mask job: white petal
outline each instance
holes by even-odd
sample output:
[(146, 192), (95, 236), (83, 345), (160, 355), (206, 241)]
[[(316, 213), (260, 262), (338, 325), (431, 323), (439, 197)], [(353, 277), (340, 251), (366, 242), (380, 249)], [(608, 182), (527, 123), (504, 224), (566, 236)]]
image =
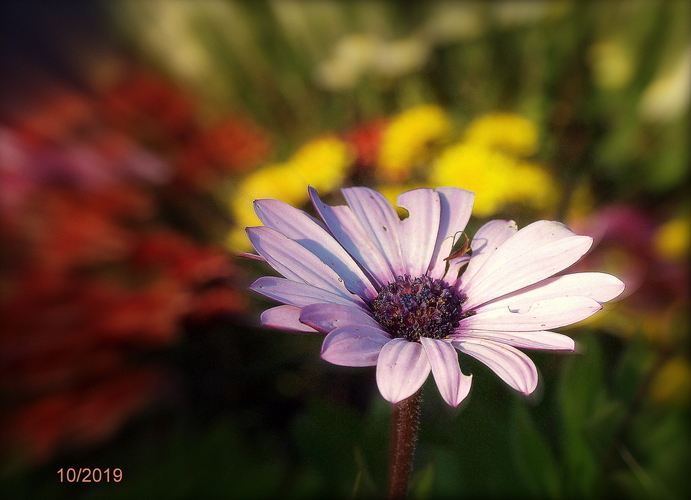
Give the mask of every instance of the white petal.
[(299, 319), (301, 312), (301, 308), (289, 305), (282, 305), (268, 309), (262, 313), (260, 318), (262, 325), (293, 331), (302, 332), (317, 332), (317, 330), (308, 325), (301, 323)]
[(466, 226), (471, 215), (475, 194), (464, 189), (449, 187), (444, 187), (434, 190), (439, 193), (441, 209), (439, 227), (435, 249), (431, 261), (428, 275), (435, 279), (441, 279), (444, 275), (446, 267), (445, 258), (449, 256), (454, 243)]
[(439, 194), (431, 189), (418, 189), (406, 192), (398, 196), (397, 205), (407, 210), (409, 214), (407, 218), (400, 221), (400, 227), (401, 249), (407, 273), (414, 277), (419, 277), (426, 273), (431, 261), (439, 228), (440, 210), (440, 203)]
[(601, 303), (611, 300), (621, 294), (625, 287), (624, 283), (616, 277), (605, 273), (593, 272), (583, 272), (564, 275), (546, 279), (535, 284), (521, 289), (495, 300), (482, 306), (482, 308), (502, 308), (506, 306), (512, 309), (519, 309), (528, 307), (534, 302), (546, 299), (559, 297), (580, 296), (589, 297)]
[(457, 349), (477, 359), (486, 365), (511, 387), (525, 394), (530, 394), (535, 390), (538, 380), (538, 374), (535, 365), (525, 354), (510, 346), (486, 340), (465, 339), (451, 342)]
[(468, 376), (464, 375), (461, 371), (456, 350), (450, 343), (440, 340), (432, 339), (421, 337), (420, 342), (424, 349), (430, 364), (432, 372), (438, 388), (443, 398), (450, 406), (457, 407), (467, 396), (470, 390), (472, 379), (472, 375)]
[(321, 201), (315, 189), (310, 187), (309, 191), (314, 207), (325, 222), (330, 232), (347, 251), (352, 256), (365, 268), (379, 284), (383, 286), (394, 281), (395, 277), (386, 259), (378, 247), (368, 236), (350, 207), (346, 206), (339, 206), (331, 207)]
[(322, 348), (321, 357), (327, 361), (340, 366), (372, 366), (376, 364), (382, 347), (391, 341), (390, 335), (380, 329), (362, 325), (351, 325), (336, 329), (325, 337)]
[(354, 302), (350, 299), (304, 283), (292, 281), (284, 278), (269, 276), (258, 278), (249, 288), (254, 291), (274, 300), (290, 305), (301, 307), (316, 303), (328, 303), (341, 304), (359, 307), (366, 309), (368, 307)]
[(300, 244), (288, 238), (276, 230), (264, 226), (247, 228), (246, 230), (250, 240), (257, 251), (274, 269), (287, 278), (294, 281), (300, 281), (351, 300), (353, 302), (364, 304), (361, 298), (357, 295), (350, 293), (345, 286), (342, 279), (316, 256)]
[(602, 309), (600, 303), (589, 297), (573, 297), (561, 297), (546, 299), (532, 303), (525, 307), (512, 308), (508, 306), (498, 308), (493, 304), (489, 304), (478, 307), (475, 314), (460, 321), (460, 329), (477, 329), (497, 331), (535, 331), (556, 328), (578, 322), (588, 317)]
[(300, 321), (323, 332), (329, 332), (337, 328), (350, 325), (366, 325), (377, 328), (381, 328), (377, 321), (361, 308), (348, 306), (337, 304), (332, 304), (320, 303), (309, 305), (304, 307), (300, 316)]
[(278, 231), (287, 237), (295, 241), (307, 249), (332, 269), (344, 282), (347, 290), (369, 300), (377, 297), (377, 291), (353, 259), (339, 243), (316, 221), (306, 213), (278, 200), (265, 199), (255, 201), (255, 211), (264, 225)]
[(505, 332), (458, 329), (455, 334), (450, 336), (451, 339), (467, 338), (480, 340), (485, 339), (510, 345), (514, 347), (522, 348), (552, 350), (562, 350), (575, 351), (575, 345), (574, 340), (565, 335), (548, 331), (515, 332), (513, 331)]
[(381, 350), (377, 364), (376, 377), (378, 387), (384, 399), (395, 404), (413, 395), (422, 385), (428, 376), (431, 369), (425, 352), (420, 343), (410, 341), (400, 338), (396, 338), (387, 343)]
[(511, 220), (493, 220), (483, 225), (475, 234), (471, 242), (472, 256), (466, 269), (460, 279), (459, 285), (462, 289), (470, 281), (489, 258), (506, 240), (515, 234), (517, 230), (517, 226), (515, 222)]
[(449, 286), (453, 286), (457, 281), (459, 272), (463, 266), (466, 266), (470, 260), (470, 257), (467, 255), (463, 255), (449, 260), (448, 263), (449, 267), (446, 273), (442, 279)]
[[(592, 244), (592, 238), (585, 236), (576, 236), (560, 223), (548, 223), (548, 221), (538, 221), (547, 223), (540, 226), (534, 223), (519, 231), (500, 246), (470, 280), (464, 285), (462, 290), (469, 298), (465, 306), (471, 309), (480, 304), (533, 284), (551, 276), (576, 262), (586, 253)], [(525, 232), (534, 239), (526, 238)]]
[(385, 197), (377, 191), (366, 187), (351, 187), (342, 189), (343, 195), (368, 236), (378, 247), (389, 264), (394, 276), (399, 276), (405, 273), (406, 269), (403, 260), (399, 235), (400, 218), (394, 209)]

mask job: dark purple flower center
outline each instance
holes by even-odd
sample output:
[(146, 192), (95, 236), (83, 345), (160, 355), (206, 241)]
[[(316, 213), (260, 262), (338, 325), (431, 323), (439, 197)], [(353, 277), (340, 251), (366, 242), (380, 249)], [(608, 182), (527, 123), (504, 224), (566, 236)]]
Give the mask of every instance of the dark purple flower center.
[(463, 312), (462, 305), (466, 299), (441, 280), (424, 276), (413, 278), (407, 275), (397, 277), (395, 281), (383, 288), (371, 304), (373, 316), (386, 331), (397, 338), (405, 338), (411, 341), (419, 341), (420, 337), (440, 339), (449, 335), (458, 327), (460, 320), (469, 315)]

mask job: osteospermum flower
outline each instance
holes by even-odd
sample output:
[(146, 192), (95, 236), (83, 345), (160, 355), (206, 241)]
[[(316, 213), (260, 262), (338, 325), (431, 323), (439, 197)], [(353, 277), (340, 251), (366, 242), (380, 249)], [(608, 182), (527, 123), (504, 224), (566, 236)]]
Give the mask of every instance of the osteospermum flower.
[(583, 257), (593, 243), (590, 237), (576, 235), (559, 222), (539, 221), (518, 230), (514, 221), (494, 220), (479, 228), (470, 245), (470, 255), (451, 251), (471, 216), (474, 193), (458, 188), (417, 189), (400, 194), (396, 203), (410, 214), (402, 221), (390, 203), (378, 192), (362, 186), (342, 189), (347, 206), (330, 206), (322, 202), (312, 187), (309, 195), (324, 223), (282, 202), (268, 199), (255, 201), (255, 211), (265, 226), (246, 228), (257, 255), (244, 254), (265, 261), (285, 277), (261, 277), (250, 286), (252, 290), (285, 304), (265, 310), (261, 318), (264, 325), (297, 331), (326, 333), (320, 357), (334, 364), (348, 366), (376, 366), (376, 381), (383, 397), (394, 404), (409, 397), (421, 387), (431, 371), (444, 401), (455, 407), (469, 394), (472, 376), (461, 373), (457, 351), (480, 360), (513, 388), (528, 395), (537, 387), (537, 367), (520, 349), (574, 350), (573, 339), (547, 330), (580, 321), (601, 309), (601, 303), (620, 295), (625, 285), (617, 278), (603, 273), (582, 273), (553, 276)]

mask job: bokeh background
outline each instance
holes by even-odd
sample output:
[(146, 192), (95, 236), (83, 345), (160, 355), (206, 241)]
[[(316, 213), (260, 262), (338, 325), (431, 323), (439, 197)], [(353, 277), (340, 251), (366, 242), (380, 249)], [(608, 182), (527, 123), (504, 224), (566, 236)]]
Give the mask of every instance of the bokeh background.
[[(366, 184), (392, 196), (412, 187), (453, 185), (476, 191), (477, 199), (469, 234), (490, 218), (512, 218), (521, 226), (537, 219), (559, 219), (598, 244), (577, 267), (614, 273), (629, 285), (624, 296), (588, 321), (562, 330), (577, 339), (577, 354), (530, 353), (541, 371), (540, 388), (528, 399), (514, 392), (481, 364), (462, 358), (463, 371), (475, 374), (471, 395), (458, 410), (445, 406), (432, 382), (425, 387), (412, 498), (689, 498), (691, 379), (688, 302), (689, 198), (689, 99), (691, 91), (691, 4), (683, 0), (557, 1), (350, 1), (119, 0), (86, 2), (0, 1), (0, 301), (0, 497), (5, 498), (365, 498), (381, 496), (385, 488), (389, 408), (376, 389), (373, 369), (339, 368), (319, 359), (321, 337), (262, 329), (257, 318), (268, 302), (245, 291), (248, 283), (271, 270), (236, 254), (249, 250), (243, 227), (257, 224), (250, 202), (266, 196), (307, 208), (307, 185), (314, 185), (330, 202), (341, 203), (339, 187)], [(59, 468), (122, 469), (122, 480), (75, 484), (60, 480)]]

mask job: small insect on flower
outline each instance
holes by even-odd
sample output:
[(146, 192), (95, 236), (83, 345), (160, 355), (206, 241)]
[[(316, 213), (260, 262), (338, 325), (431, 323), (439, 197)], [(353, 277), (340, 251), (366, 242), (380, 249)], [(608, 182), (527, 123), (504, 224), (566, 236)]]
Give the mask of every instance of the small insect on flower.
[[(341, 366), (376, 366), (376, 381), (383, 398), (395, 404), (413, 395), (432, 373), (443, 400), (455, 407), (469, 394), (472, 376), (461, 373), (457, 352), (479, 359), (515, 390), (530, 395), (538, 383), (537, 367), (519, 348), (571, 351), (576, 347), (572, 338), (548, 330), (583, 320), (601, 309), (601, 304), (621, 294), (625, 284), (609, 274), (590, 272), (556, 275), (579, 260), (592, 246), (592, 237), (576, 235), (558, 221), (537, 221), (519, 230), (512, 220), (493, 220), (481, 226), (471, 241), (464, 231), (472, 211), (474, 193), (458, 188), (417, 189), (399, 194), (396, 203), (410, 214), (403, 221), (382, 193), (361, 186), (342, 189), (347, 206), (329, 206), (321, 201), (315, 189), (309, 188), (311, 200), (322, 221), (282, 202), (269, 199), (255, 201), (255, 211), (264, 226), (247, 228), (247, 233), (258, 255), (243, 254), (268, 263), (285, 278), (268, 276), (257, 279), (249, 288), (283, 304), (266, 310), (260, 318), (264, 325), (300, 332), (319, 332), (325, 334), (320, 357)], [(453, 250), (459, 232), (466, 238), (460, 249)]]
[(462, 256), (469, 252), (470, 248), (470, 239), (465, 232), (466, 231), (461, 231), (462, 235), (465, 237), (465, 241), (461, 248), (457, 250), (452, 252), (448, 257), (444, 258), (445, 262)]

